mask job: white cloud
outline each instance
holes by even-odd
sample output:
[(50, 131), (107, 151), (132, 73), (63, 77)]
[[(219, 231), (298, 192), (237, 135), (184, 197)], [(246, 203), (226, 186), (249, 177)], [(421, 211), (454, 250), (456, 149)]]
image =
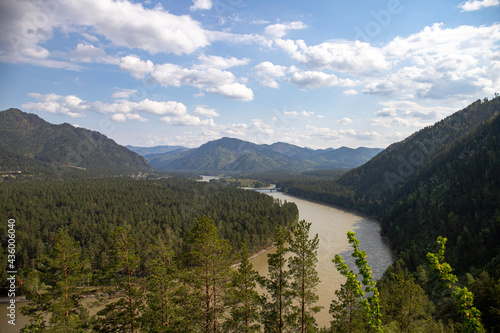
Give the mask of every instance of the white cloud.
[(337, 86), (342, 84), (336, 75), (332, 74), (327, 74), (322, 72), (316, 71), (302, 71), (300, 72), (296, 72), (291, 75), (289, 79), (292, 82), (298, 85), (302, 89), (315, 89), (323, 87), (328, 87)]
[(22, 105), (22, 108), (28, 110), (39, 110), (52, 113), (56, 113), (66, 115), (72, 117), (80, 117), (84, 116), (86, 112), (91, 110), (91, 105), (84, 101), (74, 95), (63, 96), (51, 93), (44, 95), (36, 93), (30, 93), (27, 95), (39, 101), (37, 102), (29, 102)]
[(200, 10), (207, 10), (211, 9), (213, 5), (212, 0), (194, 0), (193, 3), (193, 4), (190, 8), (191, 11)]
[(363, 90), (366, 93), (390, 96), (394, 95), (405, 96), (413, 98), (445, 99), (458, 101), (482, 96), (486, 93), (500, 90), (500, 61), (498, 47), (500, 40), (500, 23), (489, 26), (461, 26), (454, 28), (444, 28), (442, 24), (435, 24), (405, 38), (397, 37), (383, 48), (385, 55), (400, 69), (388, 75), (365, 80), (365, 86)]
[(212, 56), (207, 56), (203, 54), (198, 57), (199, 61), (200, 59), (200, 63), (192, 67), (198, 69), (204, 69), (213, 68), (222, 70), (236, 66), (246, 65), (251, 60), (247, 58), (239, 59), (235, 57), (225, 58), (218, 56)]
[(337, 120), (337, 124), (343, 125), (347, 125), (352, 123), (353, 122), (352, 119), (348, 118), (349, 117), (345, 117), (339, 120)]
[(161, 118), (160, 121), (161, 122), (167, 125), (178, 126), (206, 126), (211, 127), (215, 126), (213, 119), (207, 119), (201, 120), (199, 117), (188, 114), (185, 114), (185, 115), (173, 117), (169, 116)]
[(184, 68), (175, 64), (167, 63), (159, 65), (155, 65), (150, 61), (144, 61), (136, 56), (129, 56), (121, 58), (120, 68), (127, 70), (134, 77), (139, 79), (143, 78), (148, 74), (161, 85), (165, 87), (171, 86), (178, 87), (185, 85), (193, 86), (199, 89), (201, 94), (205, 92), (219, 94), (232, 99), (247, 101), (252, 101), (254, 96), (252, 90), (243, 84), (237, 82), (235, 77), (231, 72), (207, 66), (207, 62), (214, 61), (223, 67), (237, 65), (247, 61), (234, 58), (209, 57), (201, 58), (206, 60), (203, 66), (199, 66), (192, 69)]
[(464, 2), (459, 5), (459, 7), (462, 11), (466, 11), (466, 12), (470, 11), (474, 11), (489, 7), (498, 6), (500, 5), (500, 0), (469, 0), (465, 2)]
[(132, 94), (138, 93), (138, 91), (134, 89), (117, 89), (119, 90), (112, 94), (112, 97), (115, 99), (125, 99), (129, 98)]
[(357, 91), (353, 89), (350, 89), (345, 91), (342, 93), (346, 96), (348, 96), (357, 95), (358, 93)]
[(309, 118), (313, 116), (315, 112), (311, 111), (310, 112), (304, 111), (299, 112), (295, 111), (286, 111), (285, 110), (284, 115), (298, 117), (305, 117)]
[(253, 70), (259, 80), (261, 85), (270, 87), (275, 88), (279, 88), (279, 84), (275, 80), (285, 76), (291, 71), (289, 67), (271, 64), (273, 63), (266, 61), (254, 66)]
[(133, 113), (124, 114), (120, 113), (116, 113), (111, 116), (111, 119), (115, 121), (121, 122), (125, 122), (127, 120), (137, 120), (141, 122), (146, 122), (149, 120), (148, 119), (141, 117), (139, 114)]
[(138, 113), (143, 112), (156, 115), (179, 117), (184, 117), (187, 113), (187, 109), (185, 105), (181, 103), (173, 101), (160, 102), (147, 99), (137, 102), (133, 102), (125, 100), (118, 100), (113, 103), (106, 103), (99, 101), (90, 102), (84, 101), (73, 95), (63, 96), (55, 94), (48, 94), (44, 95), (36, 93), (30, 93), (27, 95), (37, 100), (37, 102), (29, 102), (22, 105), (22, 108), (29, 110), (36, 110), (66, 115), (72, 117), (81, 117), (90, 112), (94, 112), (104, 114), (112, 114), (112, 119), (118, 121), (132, 120), (147, 121), (147, 119), (141, 117)]
[(197, 105), (193, 114), (200, 117), (219, 117), (219, 115), (216, 111), (215, 109), (202, 105)]
[(345, 73), (361, 75), (372, 75), (378, 73), (391, 67), (384, 54), (382, 49), (374, 47), (367, 43), (358, 41), (335, 40), (312, 46), (307, 46), (304, 41), (295, 41), (295, 47), (289, 42), (278, 42), (277, 45), (289, 52), (293, 58), (303, 63), (310, 69), (329, 69), (340, 72)]
[(139, 56), (133, 55), (128, 55), (120, 59), (120, 68), (129, 72), (131, 76), (137, 79), (142, 79), (154, 69), (154, 64), (150, 60), (142, 61)]
[(265, 34), (269, 35), (276, 38), (280, 38), (286, 35), (289, 30), (299, 30), (307, 28), (307, 27), (303, 22), (299, 21), (294, 21), (296, 22), (283, 23), (279, 23), (267, 26), (265, 29)]
[(430, 125), (450, 114), (456, 109), (452, 107), (434, 106), (423, 106), (413, 101), (403, 100), (392, 100), (379, 103), (384, 106), (384, 107), (373, 114), (378, 118), (372, 120), (372, 125), (389, 128), (395, 126), (410, 127), (414, 127), (418, 128)]
[[(142, 4), (136, 3), (126, 0), (121, 1), (105, 0), (81, 0), (77, 1), (62, 1), (52, 4), (45, 1), (0, 1), (0, 11), (3, 15), (0, 21), (0, 49), (2, 49), (1, 60), (18, 63), (27, 62), (43, 66), (65, 68), (70, 67), (67, 63), (48, 58), (53, 56), (49, 50), (40, 45), (53, 38), (55, 29), (59, 29), (64, 32), (71, 32), (81, 30), (92, 31), (92, 35), (85, 32), (80, 34), (92, 43), (97, 41), (96, 35), (102, 36), (114, 46), (145, 50), (151, 54), (160, 53), (189, 54), (210, 44), (211, 32), (204, 30), (200, 23), (186, 15), (178, 16), (170, 13), (159, 6), (152, 9), (145, 8)], [(103, 56), (102, 51), (94, 49), (90, 46), (82, 44), (69, 57), (87, 53), (87, 60), (90, 54)], [(78, 69), (75, 65), (72, 69)]]

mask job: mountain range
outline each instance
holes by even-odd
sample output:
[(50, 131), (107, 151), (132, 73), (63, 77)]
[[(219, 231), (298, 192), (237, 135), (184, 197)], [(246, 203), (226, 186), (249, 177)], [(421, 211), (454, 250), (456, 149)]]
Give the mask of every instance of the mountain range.
[(50, 169), (55, 166), (83, 170), (97, 170), (109, 172), (140, 171), (152, 171), (152, 168), (143, 157), (129, 150), (98, 132), (76, 127), (66, 123), (58, 125), (49, 123), (36, 115), (23, 112), (17, 109), (10, 109), (0, 112), (0, 171), (11, 170), (26, 171), (26, 167), (31, 170)]
[(166, 171), (181, 171), (208, 174), (206, 175), (225, 173), (256, 173), (277, 170), (302, 171), (320, 169), (353, 168), (363, 164), (381, 151), (383, 149), (362, 147), (355, 149), (345, 147), (314, 150), (280, 142), (269, 145), (265, 144), (257, 144), (233, 138), (224, 137), (218, 140), (210, 141), (195, 149), (176, 146), (161, 146), (148, 148), (128, 146), (128, 148), (144, 156), (155, 169)]

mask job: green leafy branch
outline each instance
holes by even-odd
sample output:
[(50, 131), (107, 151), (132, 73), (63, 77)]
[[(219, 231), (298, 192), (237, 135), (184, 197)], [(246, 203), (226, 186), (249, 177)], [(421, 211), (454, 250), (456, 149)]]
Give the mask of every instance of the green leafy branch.
[(458, 312), (462, 315), (464, 323), (464, 332), (475, 332), (479, 333), (486, 332), (480, 320), (481, 313), (477, 308), (473, 306), (474, 295), (466, 287), (462, 288), (456, 286), (458, 279), (456, 275), (452, 274), (452, 269), (450, 265), (444, 261), (445, 245), (448, 239), (438, 236), (437, 243), (441, 246), (437, 254), (429, 253), (428, 252), (427, 257), (430, 262), (431, 267), (438, 271), (441, 280), (445, 281), (446, 286), (450, 289), (453, 289), (451, 294), (458, 304)]
[[(379, 292), (376, 283), (373, 279), (372, 271), (366, 259), (367, 255), (366, 252), (359, 249), (359, 242), (356, 238), (354, 232), (348, 231), (347, 235), (350, 243), (355, 251), (351, 255), (356, 258), (355, 262), (360, 274), (363, 279), (361, 284), (358, 280), (357, 276), (343, 261), (341, 257), (337, 254), (333, 260), (339, 272), (347, 278), (347, 284), (353, 288), (354, 295), (358, 298), (361, 298), (359, 302), (363, 307), (364, 311), (368, 314), (369, 322), (371, 327), (375, 328), (376, 332), (383, 332), (381, 328), (382, 322), (381, 317)], [(373, 293), (371, 297), (365, 298), (365, 292), (369, 293)]]

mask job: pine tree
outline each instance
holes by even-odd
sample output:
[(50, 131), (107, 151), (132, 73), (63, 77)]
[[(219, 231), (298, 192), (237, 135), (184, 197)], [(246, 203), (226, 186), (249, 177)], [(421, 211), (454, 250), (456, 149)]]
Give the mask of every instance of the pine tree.
[(287, 268), (287, 261), (286, 257), (288, 250), (286, 246), (286, 242), (289, 232), (279, 225), (276, 229), (273, 241), (277, 252), (268, 254), (268, 277), (262, 279), (261, 284), (267, 290), (268, 295), (264, 297), (263, 322), (265, 327), (265, 332), (274, 333), (281, 333), (291, 331), (291, 322), (290, 309), (292, 302), (292, 296), (290, 288), (290, 273)]
[(193, 269), (191, 275), (192, 295), (195, 300), (193, 310), (193, 320), (195, 323), (198, 318), (201, 328), (200, 332), (211, 332), (215, 333), (220, 331), (220, 322), (222, 321), (225, 310), (225, 304), (224, 300), (226, 296), (230, 280), (231, 254), (231, 248), (226, 240), (220, 240), (215, 222), (204, 215), (202, 218), (195, 220), (195, 225), (190, 234), (189, 240), (193, 248), (190, 254), (190, 264)]
[(365, 332), (367, 318), (363, 308), (359, 303), (355, 291), (357, 286), (352, 284), (352, 281), (348, 280), (343, 284), (342, 284), (340, 289), (335, 291), (338, 300), (332, 300), (329, 312), (333, 318), (331, 322), (331, 331), (335, 332), (358, 333)]
[[(70, 237), (66, 228), (60, 228), (56, 235), (56, 242), (51, 251), (49, 256), (42, 258), (40, 269), (44, 269), (43, 279), (50, 287), (46, 291), (33, 293), (29, 296), (31, 303), (21, 309), (22, 313), (33, 317), (32, 324), (41, 327), (45, 327), (48, 332), (83, 332), (88, 320), (88, 313), (81, 303), (81, 300), (85, 293), (85, 288), (79, 288), (85, 282), (86, 268), (86, 261), (82, 259), (82, 251), (79, 243)], [(48, 323), (44, 320), (48, 317)]]
[(230, 332), (260, 332), (260, 326), (258, 323), (261, 306), (261, 301), (258, 293), (256, 289), (257, 282), (260, 276), (258, 272), (253, 269), (253, 265), (249, 262), (247, 244), (244, 240), (240, 254), (240, 264), (237, 271), (233, 275), (232, 286), (230, 294), (230, 303), (231, 307), (230, 312), (231, 316), (224, 324), (226, 330)]
[(298, 330), (302, 333), (314, 331), (317, 327), (314, 315), (321, 310), (321, 306), (313, 306), (320, 299), (316, 292), (316, 288), (320, 281), (316, 270), (319, 239), (317, 234), (313, 239), (308, 238), (311, 224), (302, 219), (294, 226), (289, 242), (289, 250), (293, 255), (289, 259), (289, 267), (292, 280), (291, 285), (292, 293), (294, 300), (298, 302), (298, 306), (293, 306), (293, 315), (296, 319)]
[(111, 233), (111, 256), (114, 262), (109, 271), (108, 282), (111, 286), (110, 292), (110, 296), (119, 300), (106, 304), (104, 308), (96, 314), (94, 330), (101, 332), (129, 332), (133, 333), (139, 331), (139, 324), (138, 319), (140, 311), (143, 305), (142, 292), (140, 289), (141, 281), (136, 274), (140, 267), (140, 259), (135, 253), (135, 241), (126, 229), (122, 227), (119, 227)]
[(148, 331), (161, 332), (172, 332), (176, 330), (182, 320), (179, 316), (181, 312), (181, 302), (182, 292), (184, 289), (179, 280), (176, 267), (173, 261), (174, 253), (162, 238), (158, 237), (155, 245), (151, 247), (151, 259), (147, 262), (148, 270), (148, 276), (146, 286), (146, 290), (147, 294), (146, 307), (141, 317), (142, 327)]

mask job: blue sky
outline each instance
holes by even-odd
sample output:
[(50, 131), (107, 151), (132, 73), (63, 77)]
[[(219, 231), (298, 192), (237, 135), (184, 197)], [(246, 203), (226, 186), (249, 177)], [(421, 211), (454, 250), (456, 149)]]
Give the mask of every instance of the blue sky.
[(119, 143), (139, 146), (170, 145), (198, 146), (208, 141), (227, 136), (259, 143), (285, 142), (315, 148), (349, 146), (386, 147), (466, 106), (471, 102), (500, 93), (500, 0), (439, 1), (415, 0), (315, 0), (307, 1), (211, 0), (177, 1), (47, 0), (0, 1), (0, 110), (13, 107), (37, 114), (51, 123), (67, 123), (99, 131)]

